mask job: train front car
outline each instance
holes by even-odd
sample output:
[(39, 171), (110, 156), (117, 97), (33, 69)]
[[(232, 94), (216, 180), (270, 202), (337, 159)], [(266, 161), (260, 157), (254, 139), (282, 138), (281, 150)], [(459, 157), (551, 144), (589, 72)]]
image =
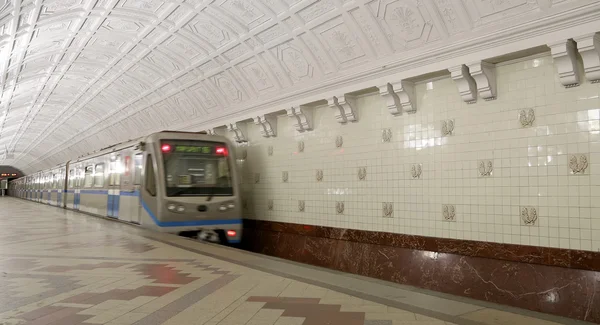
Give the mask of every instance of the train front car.
[(236, 244), (240, 242), (242, 229), (242, 214), (240, 194), (233, 152), (229, 141), (224, 137), (193, 133), (171, 132), (162, 132), (148, 136), (145, 146), (144, 186), (140, 190), (144, 217), (142, 221), (144, 225), (160, 231), (189, 236), (198, 234), (201, 239), (207, 234), (216, 234), (222, 243)]

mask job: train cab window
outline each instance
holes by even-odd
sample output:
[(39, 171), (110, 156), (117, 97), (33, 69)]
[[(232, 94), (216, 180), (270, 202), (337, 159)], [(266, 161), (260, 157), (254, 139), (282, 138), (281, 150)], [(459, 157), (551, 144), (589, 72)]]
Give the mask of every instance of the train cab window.
[(145, 188), (148, 193), (152, 196), (156, 196), (157, 192), (156, 185), (156, 177), (155, 177), (153, 165), (152, 160), (152, 155), (148, 155), (147, 158), (146, 162), (145, 177)]
[(168, 197), (183, 196), (233, 196), (233, 187), (227, 145), (223, 143), (191, 140), (162, 140), (161, 148), (168, 148), (162, 150), (162, 155), (165, 173), (166, 192)]
[(134, 156), (134, 185), (140, 185), (141, 183), (141, 179), (143, 160), (143, 153), (139, 153)]
[(94, 187), (104, 187), (104, 164), (102, 163), (95, 165), (94, 180)]
[(85, 170), (84, 187), (87, 188), (91, 188), (93, 185), (93, 166), (88, 166), (84, 168), (86, 169)]

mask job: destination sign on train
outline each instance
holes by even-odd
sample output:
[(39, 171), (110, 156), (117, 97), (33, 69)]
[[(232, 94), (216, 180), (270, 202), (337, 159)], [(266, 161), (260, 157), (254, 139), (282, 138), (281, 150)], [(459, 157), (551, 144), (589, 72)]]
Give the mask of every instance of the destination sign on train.
[(174, 151), (177, 152), (198, 153), (203, 153), (208, 154), (212, 153), (212, 147), (208, 146), (198, 146), (180, 145), (176, 145)]

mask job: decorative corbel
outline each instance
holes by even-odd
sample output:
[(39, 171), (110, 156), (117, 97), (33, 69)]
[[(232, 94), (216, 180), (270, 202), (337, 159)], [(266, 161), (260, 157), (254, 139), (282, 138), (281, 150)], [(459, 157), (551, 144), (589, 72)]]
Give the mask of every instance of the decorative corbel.
[(416, 112), (416, 105), (414, 83), (407, 81), (399, 81), (397, 82), (389, 83), (379, 86), (379, 92), (383, 99), (385, 100), (386, 106), (391, 114), (395, 116), (404, 114), (402, 112), (412, 113)]
[(592, 83), (596, 83), (600, 82), (600, 33), (592, 33), (573, 39), (577, 44), (578, 50), (582, 58), (586, 79)]
[(495, 65), (493, 64), (482, 61), (468, 65), (469, 72), (476, 84), (477, 89), (479, 96), (485, 100), (492, 100), (496, 99), (497, 93), (496, 94), (497, 89), (496, 82)]
[(567, 88), (579, 86), (580, 82), (580, 74), (577, 67), (576, 44), (571, 40), (567, 40), (561, 42), (547, 45), (551, 48), (551, 54), (559, 76), (560, 82)]
[(331, 96), (327, 98), (328, 103), (329, 107), (334, 108), (335, 112), (335, 117), (338, 122), (344, 124), (350, 122), (358, 122), (358, 117), (357, 110), (353, 106), (351, 102), (352, 100), (349, 95), (342, 95), (340, 96)]
[(247, 142), (247, 140), (245, 137), (246, 130), (245, 129), (246, 124), (234, 123), (230, 123), (226, 125), (228, 131), (233, 132), (235, 141), (239, 143), (242, 142)]
[(470, 104), (476, 102), (477, 97), (475, 80), (473, 78), (470, 74), (469, 69), (465, 64), (457, 66), (447, 69), (451, 72), (451, 77), (455, 82), (457, 86), (460, 95), (464, 101)]
[(205, 132), (209, 135), (217, 135), (214, 129), (210, 128), (212, 129), (206, 129)]
[(261, 116), (254, 117), (253, 120), (256, 125), (259, 125), (260, 131), (262, 136), (265, 137), (275, 137), (276, 135), (277, 121), (275, 117), (273, 117), (265, 115), (259, 115)]
[(294, 127), (298, 132), (302, 132), (309, 131), (313, 129), (312, 118), (312, 111), (301, 105), (299, 106), (294, 106), (286, 109), (287, 115), (295, 119)]

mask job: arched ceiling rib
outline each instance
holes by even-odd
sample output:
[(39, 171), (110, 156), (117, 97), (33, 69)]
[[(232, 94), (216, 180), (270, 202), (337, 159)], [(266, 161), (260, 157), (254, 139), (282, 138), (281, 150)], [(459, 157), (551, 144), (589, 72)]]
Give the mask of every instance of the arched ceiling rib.
[(320, 85), (329, 86), (364, 72), (402, 60), (407, 54), (418, 59), (420, 53), (446, 52), (450, 45), (504, 32), (509, 33), (522, 24), (557, 15), (572, 15), (575, 22), (577, 11), (598, 10), (597, 1), (572, 0), (204, 0), (0, 0), (0, 151), (8, 150), (13, 158), (1, 157), (2, 164), (11, 164), (29, 173), (98, 148), (164, 128), (183, 127), (212, 120)]

